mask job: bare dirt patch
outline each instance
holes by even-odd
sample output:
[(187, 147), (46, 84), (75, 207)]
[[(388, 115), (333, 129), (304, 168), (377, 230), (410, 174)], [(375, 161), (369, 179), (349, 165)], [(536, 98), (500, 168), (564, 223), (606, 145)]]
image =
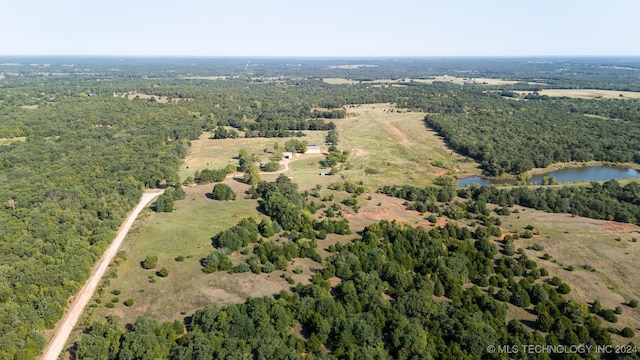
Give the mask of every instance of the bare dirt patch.
[[(352, 230), (356, 231), (360, 231), (369, 224), (381, 221), (381, 220), (402, 222), (412, 226), (420, 226), (426, 229), (431, 229), (434, 225), (424, 218), (430, 214), (421, 215), (418, 211), (406, 210), (403, 204), (404, 200), (375, 193), (377, 194), (364, 194), (363, 197), (371, 196), (371, 200), (358, 200), (363, 203), (361, 208), (357, 213), (353, 212), (350, 208), (346, 208), (343, 212), (345, 218), (349, 219)], [(447, 221), (447, 217), (441, 217), (434, 226), (444, 226)]]

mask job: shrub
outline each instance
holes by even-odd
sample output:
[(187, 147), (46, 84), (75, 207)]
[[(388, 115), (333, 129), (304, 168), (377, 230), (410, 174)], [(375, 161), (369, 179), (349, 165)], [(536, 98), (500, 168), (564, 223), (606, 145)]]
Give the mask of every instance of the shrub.
[(564, 283), (563, 283), (558, 287), (557, 291), (561, 294), (568, 294), (570, 291), (571, 290), (568, 284)]
[(155, 274), (158, 276), (163, 278), (168, 276), (169, 272), (165, 267), (163, 267)]
[(175, 261), (179, 262), (183, 262), (185, 258), (183, 257), (185, 256), (177, 256), (175, 259)]
[(119, 302), (119, 298), (117, 297), (113, 297), (115, 298), (112, 298), (110, 302), (114, 303), (118, 303)]
[(155, 268), (157, 264), (158, 258), (157, 256), (147, 256), (143, 262), (141, 264), (142, 268), (146, 269), (148, 269), (146, 270)]
[(244, 262), (237, 265), (237, 266), (233, 268), (234, 273), (242, 273), (249, 272), (250, 270), (250, 265)]
[(107, 302), (105, 305), (105, 307), (110, 308), (114, 308), (115, 306), (115, 304), (111, 302)]
[(628, 327), (624, 327), (620, 332), (620, 336), (627, 338), (633, 338), (635, 334), (634, 333), (633, 329), (632, 329)]
[(636, 299), (634, 299), (630, 301), (628, 305), (630, 306), (628, 307), (634, 308), (638, 307), (638, 300)]
[(612, 323), (616, 323), (618, 320), (613, 310), (609, 309), (605, 310), (604, 310), (601, 315), (605, 320), (610, 322)]
[(303, 269), (298, 267), (296, 268), (295, 268), (291, 271), (293, 271), (293, 273), (297, 274), (301, 274), (303, 271)]
[(280, 166), (281, 165), (277, 162), (274, 162), (272, 161), (267, 163), (263, 166), (262, 170), (266, 172), (274, 172), (278, 170)]
[(122, 292), (118, 289), (115, 289), (111, 291), (112, 294), (117, 296), (118, 295), (122, 294), (120, 293)]
[(124, 305), (130, 307), (128, 306), (132, 306), (134, 303), (134, 299), (130, 298), (128, 298), (128, 299), (124, 301)]
[(531, 247), (536, 251), (540, 251), (544, 250), (544, 246), (540, 244), (536, 243)]
[(622, 307), (618, 306), (614, 309), (614, 313), (619, 315), (622, 314), (623, 310)]
[(558, 286), (562, 284), (562, 281), (559, 277), (555, 276), (554, 275), (549, 281), (551, 285)]

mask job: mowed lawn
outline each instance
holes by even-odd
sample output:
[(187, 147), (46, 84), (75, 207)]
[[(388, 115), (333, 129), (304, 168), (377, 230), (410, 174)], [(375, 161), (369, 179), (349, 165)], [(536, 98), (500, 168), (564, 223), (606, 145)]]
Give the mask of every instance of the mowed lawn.
[(369, 190), (374, 190), (383, 185), (408, 185), (423, 186), (429, 184), (438, 176), (448, 173), (455, 175), (466, 174), (479, 174), (478, 164), (455, 153), (446, 147), (442, 139), (433, 131), (424, 126), (424, 112), (411, 112), (401, 109), (396, 109), (392, 104), (372, 104), (348, 107), (348, 117), (335, 121), (340, 138), (339, 148), (351, 150), (351, 155), (348, 166), (345, 166), (342, 172), (348, 179), (363, 181)]

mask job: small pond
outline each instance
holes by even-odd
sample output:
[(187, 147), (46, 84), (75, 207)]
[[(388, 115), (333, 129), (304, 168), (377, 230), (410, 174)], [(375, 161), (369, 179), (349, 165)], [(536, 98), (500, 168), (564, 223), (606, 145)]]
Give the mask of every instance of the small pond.
[[(612, 180), (616, 180), (634, 177), (635, 178), (640, 178), (640, 172), (634, 169), (621, 167), (597, 166), (589, 166), (591, 167), (572, 168), (562, 169), (543, 174), (532, 176), (528, 183), (537, 184), (542, 184), (542, 180), (544, 176), (551, 177), (555, 177), (558, 183), (569, 183), (577, 181), (583, 181), (594, 182)], [(506, 184), (516, 184), (512, 181), (483, 178), (479, 176), (474, 176), (458, 180), (458, 186), (463, 187), (476, 183), (480, 186)]]

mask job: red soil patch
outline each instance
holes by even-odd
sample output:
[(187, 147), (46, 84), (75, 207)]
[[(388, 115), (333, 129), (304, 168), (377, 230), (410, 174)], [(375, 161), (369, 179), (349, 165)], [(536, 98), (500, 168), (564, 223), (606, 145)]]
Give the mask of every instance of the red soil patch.
[(427, 172), (428, 175), (437, 176), (435, 177), (441, 176), (447, 174), (448, 170), (447, 169), (437, 168), (430, 172)]
[(369, 155), (369, 152), (366, 151), (361, 149), (355, 149), (353, 152), (356, 157), (366, 156)]
[(340, 284), (342, 280), (339, 278), (334, 276), (328, 279), (327, 280), (332, 288), (334, 288)]
[(405, 134), (393, 125), (389, 123), (386, 123), (385, 128), (387, 131), (393, 134), (400, 140), (403, 145), (407, 146), (409, 145), (409, 141)]
[(514, 232), (506, 232), (508, 233), (504, 233), (500, 236), (499, 240), (504, 240), (504, 238), (508, 235), (514, 236), (518, 234)]
[(589, 224), (598, 225), (608, 231), (621, 232), (628, 232), (633, 230), (637, 230), (637, 228), (631, 224), (620, 223), (611, 221), (605, 221), (601, 222), (592, 222)]

